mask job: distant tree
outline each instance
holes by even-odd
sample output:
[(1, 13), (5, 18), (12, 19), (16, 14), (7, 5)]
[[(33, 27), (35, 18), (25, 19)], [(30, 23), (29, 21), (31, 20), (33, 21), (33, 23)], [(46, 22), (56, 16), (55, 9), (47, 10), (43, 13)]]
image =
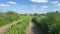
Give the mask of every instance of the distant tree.
[(60, 12), (56, 11), (57, 14)]
[(37, 13), (34, 13), (34, 16), (37, 16)]
[(6, 14), (9, 15), (18, 14), (16, 12), (12, 11), (7, 11)]

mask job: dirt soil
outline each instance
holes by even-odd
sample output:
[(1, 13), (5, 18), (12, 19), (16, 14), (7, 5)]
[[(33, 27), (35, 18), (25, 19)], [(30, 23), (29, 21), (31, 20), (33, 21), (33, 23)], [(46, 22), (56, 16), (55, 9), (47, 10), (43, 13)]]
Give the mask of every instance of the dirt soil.
[(26, 30), (26, 34), (44, 34), (44, 33), (41, 28), (37, 26), (32, 22), (30, 21), (28, 28)]

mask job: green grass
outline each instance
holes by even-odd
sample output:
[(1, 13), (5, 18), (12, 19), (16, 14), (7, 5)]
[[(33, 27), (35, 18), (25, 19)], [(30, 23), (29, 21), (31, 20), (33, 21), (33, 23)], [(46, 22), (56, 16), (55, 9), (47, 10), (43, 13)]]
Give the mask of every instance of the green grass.
[(26, 32), (25, 32), (27, 27), (29, 24), (30, 16), (22, 16), (21, 18), (24, 20), (14, 25), (6, 32), (4, 33), (7, 34), (26, 34)]
[(20, 19), (20, 15), (15, 13), (14, 14), (12, 13), (13, 14), (9, 13), (0, 13), (0, 27), (13, 22), (14, 21), (16, 21)]

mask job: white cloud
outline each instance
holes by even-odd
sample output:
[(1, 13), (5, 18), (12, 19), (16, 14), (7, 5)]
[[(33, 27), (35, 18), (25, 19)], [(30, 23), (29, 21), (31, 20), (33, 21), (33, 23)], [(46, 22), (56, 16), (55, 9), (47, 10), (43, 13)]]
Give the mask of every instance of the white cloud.
[(40, 10), (46, 10), (44, 8), (40, 8)]
[(34, 11), (39, 10), (44, 10), (48, 9), (48, 6), (42, 6), (38, 7), (36, 6), (32, 6), (32, 8)]
[(34, 11), (37, 9), (33, 8)]
[(37, 7), (36, 6), (32, 6), (32, 8), (34, 11), (38, 9), (36, 9)]
[(48, 8), (48, 6), (40, 6), (40, 10), (44, 10)]
[(53, 2), (50, 2), (56, 6), (60, 6), (60, 3), (57, 1), (51, 1)]
[(5, 7), (10, 6), (10, 4), (16, 4), (16, 2), (8, 1), (10, 2), (8, 2), (5, 4), (0, 4), (0, 6), (4, 6)]
[(5, 6), (3, 7), (10, 6), (9, 4), (8, 4), (0, 4), (0, 6)]
[(59, 4), (56, 5), (59, 6), (60, 6), (60, 2)]
[(10, 1), (6, 3), (13, 4), (18, 4), (16, 2)]
[(40, 8), (45, 8), (45, 9), (49, 7), (47, 6), (40, 6)]
[(49, 1), (47, 0), (31, 0), (29, 1), (40, 3), (47, 3)]
[(53, 1), (50, 3), (55, 4), (60, 3), (57, 1)]

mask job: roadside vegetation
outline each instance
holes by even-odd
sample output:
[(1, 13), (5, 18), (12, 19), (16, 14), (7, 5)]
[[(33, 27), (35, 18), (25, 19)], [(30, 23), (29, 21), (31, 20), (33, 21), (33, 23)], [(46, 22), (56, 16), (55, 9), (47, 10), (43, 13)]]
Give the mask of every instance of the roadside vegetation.
[(13, 25), (7, 32), (4, 33), (6, 34), (26, 34), (26, 28), (28, 27), (29, 23), (31, 17), (29, 16), (21, 16), (22, 21), (17, 23), (18, 24)]
[(20, 15), (13, 11), (9, 11), (4, 13), (2, 12), (0, 12), (0, 26), (4, 26), (4, 25), (14, 22), (12, 21), (16, 21), (20, 19)]
[(40, 16), (37, 14), (36, 13), (32, 19), (32, 23), (33, 22), (41, 28), (45, 33), (46, 34), (60, 34), (60, 12), (56, 11), (57, 12), (49, 12), (43, 15), (39, 14), (42, 16)]

